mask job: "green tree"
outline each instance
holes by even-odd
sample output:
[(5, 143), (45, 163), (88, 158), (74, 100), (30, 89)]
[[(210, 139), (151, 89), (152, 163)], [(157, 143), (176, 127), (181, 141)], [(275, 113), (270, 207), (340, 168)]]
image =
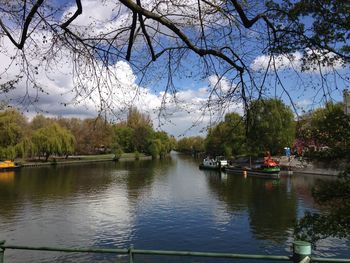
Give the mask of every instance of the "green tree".
[(8, 109), (4, 111), (0, 111), (0, 158), (7, 159), (14, 159), (16, 156), (16, 145), (19, 144), (24, 137), (27, 131), (26, 126), (27, 128), (27, 121), (25, 117), (21, 113), (15, 109)]
[(273, 154), (277, 154), (282, 152), (285, 146), (292, 146), (295, 136), (295, 125), (293, 113), (290, 108), (281, 101), (277, 99), (262, 99), (253, 102), (248, 109), (247, 122), (248, 127), (247, 138), (248, 147), (252, 153), (259, 153), (269, 151)]
[(119, 124), (113, 125), (112, 139), (113, 143), (117, 143), (122, 149), (124, 152), (128, 152), (129, 153), (134, 152), (134, 148), (132, 143), (132, 139), (134, 134), (134, 130), (123, 123)]
[(350, 169), (348, 168), (347, 170), (339, 175), (337, 180), (329, 181), (319, 181), (313, 191), (313, 197), (318, 204), (327, 208), (327, 212), (324, 213), (308, 212), (299, 220), (294, 230), (294, 234), (297, 239), (305, 240), (311, 242), (316, 245), (318, 241), (330, 237), (345, 238), (350, 236)]
[(39, 129), (33, 133), (32, 140), (38, 155), (41, 156), (41, 155), (45, 156), (45, 161), (47, 161), (50, 155), (54, 154), (61, 155), (67, 155), (74, 151), (74, 145), (75, 139), (73, 135), (67, 130), (61, 127), (56, 123), (50, 125)]
[(304, 142), (306, 145), (325, 146), (331, 147), (328, 151), (311, 153), (310, 157), (317, 158), (324, 158), (328, 159), (333, 158), (350, 158), (350, 117), (345, 114), (343, 110), (343, 103), (327, 103), (324, 108), (319, 108), (303, 116), (301, 121), (298, 125), (297, 134), (297, 138)]
[(194, 136), (192, 137), (186, 137), (179, 140), (178, 141), (176, 145), (176, 150), (180, 152), (190, 154), (204, 152), (205, 148), (204, 147), (204, 138), (199, 136)]
[(152, 157), (152, 158), (156, 158), (160, 156), (162, 151), (162, 143), (160, 139), (155, 139), (151, 140), (151, 141), (149, 145), (148, 151)]
[(229, 158), (233, 155), (245, 154), (246, 150), (246, 145), (245, 143), (246, 139), (245, 134), (244, 121), (242, 117), (236, 113), (230, 113), (225, 115), (225, 120), (209, 130), (207, 138), (205, 140), (205, 147), (208, 154), (215, 155), (224, 155)]

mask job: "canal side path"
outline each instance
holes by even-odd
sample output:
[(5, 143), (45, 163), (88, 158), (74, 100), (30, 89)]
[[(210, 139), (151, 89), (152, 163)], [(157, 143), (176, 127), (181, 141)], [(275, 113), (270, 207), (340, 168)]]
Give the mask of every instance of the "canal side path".
[(297, 158), (299, 157), (292, 156), (288, 158), (287, 156), (283, 156), (279, 157), (273, 158), (278, 161), (280, 166), (282, 170), (287, 171), (291, 171), (297, 173), (321, 175), (330, 176), (336, 176), (343, 170), (341, 166), (335, 167), (327, 167), (322, 163), (310, 162), (302, 158)]
[(57, 165), (80, 164), (87, 164), (99, 162), (123, 161), (140, 160), (147, 160), (152, 158), (149, 156), (142, 154), (128, 153), (124, 153), (121, 157), (116, 160), (114, 154), (89, 155), (70, 156), (67, 158), (59, 157), (55, 157), (51, 158), (47, 161), (40, 160), (34, 161), (21, 161), (15, 162), (20, 165), (21, 168), (32, 167), (46, 166)]

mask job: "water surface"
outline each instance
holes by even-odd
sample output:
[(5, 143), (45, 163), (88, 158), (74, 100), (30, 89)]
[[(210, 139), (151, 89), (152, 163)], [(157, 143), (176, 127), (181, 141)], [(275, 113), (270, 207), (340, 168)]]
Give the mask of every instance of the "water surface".
[[(285, 176), (277, 181), (199, 170), (198, 161), (186, 156), (173, 154), (166, 160), (91, 164), (33, 168), (28, 168), (0, 175), (0, 240), (5, 239), (8, 244), (39, 246), (126, 248), (132, 245), (136, 248), (145, 249), (186, 250), (235, 253), (274, 254), (289, 255), (292, 241), (292, 233), (295, 222), (306, 210), (317, 210), (309, 190), (319, 180), (326, 180), (326, 177), (296, 175), (292, 177)], [(71, 254), (6, 250), (4, 262), (124, 262), (126, 258), (108, 255)], [(320, 256), (350, 257), (349, 240), (339, 240), (333, 239), (322, 242), (315, 253)], [(179, 262), (179, 258), (152, 257), (136, 256), (136, 262)], [(187, 262), (217, 262), (198, 258), (185, 260)], [(228, 260), (221, 260), (219, 262), (231, 262)]]

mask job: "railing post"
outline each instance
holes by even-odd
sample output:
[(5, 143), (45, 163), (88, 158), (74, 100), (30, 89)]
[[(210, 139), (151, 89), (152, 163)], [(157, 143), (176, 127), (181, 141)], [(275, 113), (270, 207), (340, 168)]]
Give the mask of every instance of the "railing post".
[[(133, 261), (133, 254), (132, 249), (133, 251), (133, 246), (130, 246), (128, 253), (129, 255), (129, 263), (133, 263), (134, 259)], [(2, 263), (1, 261), (0, 263)]]
[[(0, 249), (0, 263), (4, 263), (4, 255), (5, 249), (1, 248)], [(4, 240), (0, 240), (0, 245), (4, 245), (5, 243), (5, 241)]]
[(309, 242), (301, 241), (294, 241), (293, 244), (293, 262), (296, 263), (306, 263), (311, 261), (311, 257), (310, 259), (311, 253), (311, 245)]

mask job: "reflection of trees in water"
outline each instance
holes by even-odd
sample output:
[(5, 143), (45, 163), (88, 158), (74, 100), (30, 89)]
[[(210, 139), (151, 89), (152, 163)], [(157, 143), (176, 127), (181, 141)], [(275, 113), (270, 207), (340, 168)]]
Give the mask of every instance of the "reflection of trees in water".
[(215, 174), (210, 174), (206, 173), (210, 189), (217, 195), (219, 200), (224, 202), (230, 211), (235, 212), (239, 212), (247, 210), (249, 215), (249, 221), (253, 235), (258, 239), (280, 242), (284, 241), (288, 236), (295, 223), (297, 216), (297, 198), (295, 193), (290, 191), (284, 181), (275, 181), (251, 177), (245, 178), (239, 175), (227, 175), (227, 178), (219, 173)]
[(139, 200), (140, 196), (146, 194), (146, 191), (150, 191), (152, 185), (154, 181), (155, 177), (165, 175), (167, 170), (171, 167), (173, 163), (171, 158), (167, 158), (160, 160), (144, 160), (128, 162), (120, 162), (116, 164), (116, 169), (115, 173), (122, 173), (126, 176), (118, 179), (125, 181), (128, 193), (128, 197), (130, 201), (134, 201)]
[(2, 176), (0, 182), (0, 201), (2, 204), (0, 207), (0, 216), (10, 218), (16, 215), (17, 211), (28, 201), (32, 203), (39, 204), (52, 200), (63, 200), (73, 196), (77, 196), (91, 193), (98, 195), (103, 193), (113, 185), (118, 185), (128, 190), (128, 197), (138, 199), (138, 196), (151, 186), (154, 180), (154, 177), (163, 174), (165, 170), (170, 168), (173, 160), (169, 159), (150, 161), (140, 161), (120, 162), (116, 163), (110, 162), (93, 164), (58, 166), (54, 166), (26, 168), (21, 169), (11, 176)]
[(1, 215), (8, 217), (14, 216), (17, 210), (21, 208), (25, 202), (30, 201), (31, 203), (40, 204), (52, 200), (65, 199), (81, 192), (85, 193), (93, 191), (98, 193), (104, 191), (109, 185), (112, 180), (109, 174), (110, 166), (106, 163), (97, 165), (74, 165), (54, 167), (24, 168), (15, 173), (12, 183), (5, 183), (0, 180), (0, 202), (5, 205), (0, 206)]

